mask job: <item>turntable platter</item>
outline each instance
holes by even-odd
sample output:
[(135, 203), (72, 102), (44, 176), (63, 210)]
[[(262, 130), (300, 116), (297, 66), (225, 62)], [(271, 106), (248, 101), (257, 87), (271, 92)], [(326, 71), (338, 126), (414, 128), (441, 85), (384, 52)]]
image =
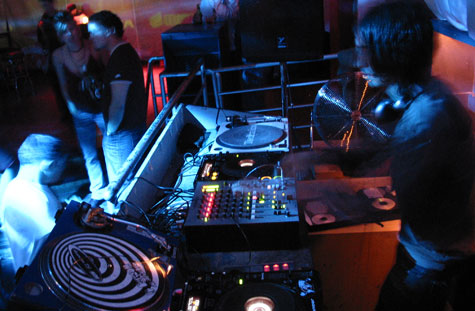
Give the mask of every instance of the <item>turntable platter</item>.
[[(220, 298), (214, 311), (238, 311), (247, 310), (251, 311), (255, 310), (284, 311), (290, 311), (305, 310), (305, 308), (300, 300), (286, 287), (272, 283), (250, 283), (243, 286), (239, 286), (228, 292)], [(257, 304), (253, 307), (253, 303)]]
[(167, 298), (169, 286), (165, 270), (159, 264), (156, 260), (150, 259), (147, 255), (134, 245), (122, 239), (109, 235), (97, 233), (74, 233), (53, 241), (52, 246), (43, 249), (40, 259), (40, 269), (46, 283), (53, 290), (54, 294), (71, 307), (86, 310), (128, 310), (132, 309), (149, 310), (158, 310), (161, 305)]
[(233, 128), (219, 135), (216, 140), (219, 145), (229, 148), (246, 149), (258, 148), (268, 146), (279, 142), (286, 138), (286, 133), (281, 129), (276, 127), (259, 124), (252, 124), (248, 125)]

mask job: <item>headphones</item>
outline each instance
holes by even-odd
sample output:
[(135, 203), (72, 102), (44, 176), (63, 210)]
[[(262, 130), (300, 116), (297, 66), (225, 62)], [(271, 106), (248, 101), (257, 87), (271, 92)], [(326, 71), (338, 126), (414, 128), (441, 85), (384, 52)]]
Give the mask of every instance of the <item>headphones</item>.
[(405, 104), (402, 100), (393, 101), (389, 99), (385, 99), (376, 105), (373, 111), (375, 117), (379, 122), (383, 123), (387, 123), (395, 121), (402, 117), (402, 115), (406, 109), (409, 105)]
[(384, 99), (379, 103), (376, 106), (373, 111), (375, 117), (379, 122), (384, 123), (389, 123), (397, 120), (401, 118), (405, 110), (407, 110), (410, 106), (420, 95), (424, 93), (424, 90), (422, 90), (413, 97), (409, 99), (405, 98), (395, 101), (388, 99)]
[(115, 35), (116, 31), (117, 30), (113, 27), (108, 29), (107, 30), (106, 34), (109, 38), (109, 36), (114, 35)]

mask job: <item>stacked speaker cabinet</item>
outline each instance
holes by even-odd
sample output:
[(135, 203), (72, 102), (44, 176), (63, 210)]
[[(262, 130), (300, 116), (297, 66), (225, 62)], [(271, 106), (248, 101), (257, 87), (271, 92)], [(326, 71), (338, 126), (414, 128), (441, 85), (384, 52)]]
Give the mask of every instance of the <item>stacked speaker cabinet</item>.
[(166, 63), (166, 70), (170, 72), (181, 72), (190, 71), (199, 58), (203, 57), (207, 68), (217, 68), (223, 64), (226, 52), (226, 42), (224, 25), (220, 24), (208, 24), (202, 25), (184, 24), (180, 24), (166, 31), (161, 34), (164, 54)]
[[(162, 33), (161, 35), (167, 73), (186, 72), (190, 72), (199, 59), (203, 57), (204, 63), (206, 68), (216, 68), (224, 66), (228, 63), (229, 55), (229, 45), (226, 34), (226, 26), (223, 24), (205, 24), (201, 25), (185, 24), (180, 24)], [(168, 94), (171, 96), (177, 89), (184, 78), (167, 78)], [(199, 78), (196, 77), (185, 93), (185, 98), (196, 94), (200, 87), (201, 83)], [(209, 92), (212, 88), (210, 83)]]
[(323, 0), (240, 0), (240, 22), (242, 53), (242, 57), (252, 62), (279, 61), (288, 61), (320, 58), (323, 54), (324, 29), (323, 20)]

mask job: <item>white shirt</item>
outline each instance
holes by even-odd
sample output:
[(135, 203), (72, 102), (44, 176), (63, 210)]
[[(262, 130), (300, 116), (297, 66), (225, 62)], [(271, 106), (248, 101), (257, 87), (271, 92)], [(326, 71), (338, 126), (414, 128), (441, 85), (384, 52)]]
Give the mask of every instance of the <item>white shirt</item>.
[(49, 187), (18, 178), (14, 178), (8, 185), (5, 191), (0, 209), (0, 219), (2, 219), (2, 228), (9, 243), (13, 257), (13, 261), (15, 270), (25, 265), (29, 265), (56, 224), (54, 217), (57, 211), (61, 208), (61, 204)]

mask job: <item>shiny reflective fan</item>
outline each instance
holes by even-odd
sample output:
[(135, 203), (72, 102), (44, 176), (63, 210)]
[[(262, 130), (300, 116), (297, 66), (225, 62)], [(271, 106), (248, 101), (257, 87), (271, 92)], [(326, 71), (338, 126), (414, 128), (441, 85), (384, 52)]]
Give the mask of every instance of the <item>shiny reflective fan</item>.
[(360, 72), (355, 72), (330, 81), (321, 87), (315, 99), (312, 116), (313, 122), (321, 138), (331, 147), (344, 150), (346, 152), (357, 149), (362, 150), (379, 148), (389, 140), (394, 124), (379, 124), (374, 114), (374, 110), (378, 103), (387, 98), (383, 89), (370, 87), (368, 81), (364, 78)]

